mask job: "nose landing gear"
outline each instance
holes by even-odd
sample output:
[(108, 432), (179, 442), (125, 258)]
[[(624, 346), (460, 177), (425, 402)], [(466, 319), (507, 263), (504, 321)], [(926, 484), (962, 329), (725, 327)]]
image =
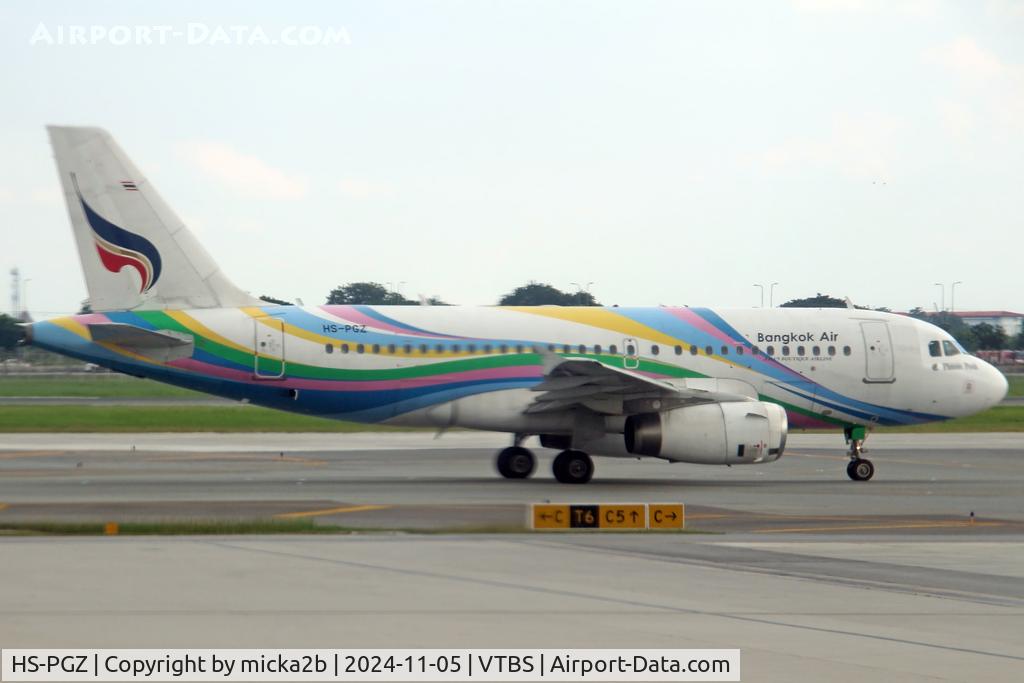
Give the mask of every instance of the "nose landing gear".
[(846, 471), (849, 478), (855, 481), (867, 481), (873, 477), (875, 469), (873, 463), (862, 456), (865, 451), (863, 445), (866, 438), (866, 429), (860, 425), (859, 427), (848, 427), (844, 429), (844, 434), (850, 446), (848, 454), (850, 458)]

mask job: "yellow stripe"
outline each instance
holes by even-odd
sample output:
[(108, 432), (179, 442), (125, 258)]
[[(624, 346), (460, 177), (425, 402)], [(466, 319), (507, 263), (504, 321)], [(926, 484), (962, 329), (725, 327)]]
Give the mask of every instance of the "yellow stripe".
[(302, 518), (367, 511), (390, 508), (392, 506), (384, 505), (361, 505), (357, 506), (340, 507), (320, 510), (284, 513), (273, 516), (276, 518), (283, 519)]
[(597, 307), (572, 307), (566, 308), (554, 306), (541, 306), (539, 307), (501, 307), (505, 310), (513, 310), (601, 328), (617, 332), (625, 337), (648, 339), (671, 345), (682, 343), (679, 339), (672, 337), (641, 323), (637, 322), (619, 314)]
[(252, 349), (238, 344), (217, 333), (183, 311), (169, 311), (163, 311), (170, 317), (187, 328), (217, 343), (244, 353), (253, 353)]
[(88, 341), (92, 341), (87, 328), (72, 317), (65, 317), (47, 321), (75, 334)]

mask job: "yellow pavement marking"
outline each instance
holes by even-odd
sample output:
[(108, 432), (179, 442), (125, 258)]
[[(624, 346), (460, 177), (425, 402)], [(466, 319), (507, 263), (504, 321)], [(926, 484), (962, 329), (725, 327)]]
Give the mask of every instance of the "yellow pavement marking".
[(65, 454), (65, 451), (54, 450), (46, 451), (16, 451), (0, 452), (0, 460), (7, 459), (16, 459), (24, 457), (43, 457), (61, 455)]
[(1004, 522), (994, 522), (947, 521), (941, 522), (908, 523), (834, 526), (818, 527), (808, 527), (773, 529), (759, 529), (751, 530), (755, 533), (779, 533), (802, 532), (812, 532), (854, 530), (906, 529), (921, 528), (951, 528), (988, 526), (1005, 526)]
[(286, 513), (274, 515), (275, 518), (282, 519), (286, 519), (310, 517), (349, 513), (385, 509), (392, 507), (388, 505), (360, 505), (358, 506), (351, 506), (317, 510)]

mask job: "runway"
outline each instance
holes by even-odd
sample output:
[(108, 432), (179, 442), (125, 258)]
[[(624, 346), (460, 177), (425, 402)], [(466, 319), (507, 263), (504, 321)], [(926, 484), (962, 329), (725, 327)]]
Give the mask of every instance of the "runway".
[(5, 435), (0, 460), (0, 519), (93, 519), (101, 522), (133, 519), (259, 517), (294, 514), (345, 526), (450, 531), (495, 526), (507, 529), (523, 526), (526, 505), (533, 502), (682, 502), (688, 506), (689, 527), (709, 531), (814, 533), (821, 531), (896, 533), (1024, 533), (1024, 448), (1017, 434), (873, 435), (867, 445), (878, 470), (874, 480), (862, 484), (846, 479), (842, 437), (822, 434), (793, 434), (785, 456), (775, 463), (724, 468), (641, 460), (597, 458), (595, 479), (586, 486), (561, 486), (550, 475), (551, 450), (537, 449), (540, 465), (533, 479), (507, 482), (494, 474), (493, 453), (507, 443), (507, 436), (466, 432), (449, 433), (437, 439), (429, 432), (367, 433), (342, 434), (135, 434)]
[[(394, 434), (250, 435), (8, 435), (0, 460), (0, 521), (36, 517), (236, 517), (310, 514), (317, 522), (381, 529), (430, 529), (432, 534), (381, 532), (322, 537), (0, 538), (0, 642), (6, 647), (740, 647), (745, 681), (1016, 680), (1024, 663), (1024, 450), (1017, 435), (874, 435), (868, 444), (879, 471), (871, 483), (846, 480), (840, 437), (793, 434), (786, 457), (774, 464), (732, 469), (599, 459), (594, 483), (576, 488), (559, 485), (550, 477), (548, 453), (533, 480), (504, 482), (492, 472), (491, 455), (506, 439), (484, 434)], [(541, 501), (677, 501), (686, 503), (690, 528), (713, 533), (436, 533), (440, 530), (520, 527), (525, 503)]]

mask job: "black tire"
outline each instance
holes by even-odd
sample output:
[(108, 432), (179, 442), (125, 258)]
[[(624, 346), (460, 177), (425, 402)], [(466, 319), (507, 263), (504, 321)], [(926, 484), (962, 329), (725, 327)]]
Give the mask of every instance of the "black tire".
[(496, 463), (499, 474), (508, 479), (525, 479), (533, 473), (536, 467), (536, 459), (532, 452), (525, 448), (513, 446), (506, 448), (499, 452)]
[(874, 465), (870, 460), (864, 459), (851, 460), (847, 467), (847, 473), (850, 479), (857, 481), (866, 481), (871, 479), (874, 474)]
[(554, 476), (559, 482), (569, 484), (583, 484), (590, 481), (594, 472), (594, 466), (590, 456), (581, 451), (573, 450), (567, 450), (560, 453), (553, 462), (552, 468)]

